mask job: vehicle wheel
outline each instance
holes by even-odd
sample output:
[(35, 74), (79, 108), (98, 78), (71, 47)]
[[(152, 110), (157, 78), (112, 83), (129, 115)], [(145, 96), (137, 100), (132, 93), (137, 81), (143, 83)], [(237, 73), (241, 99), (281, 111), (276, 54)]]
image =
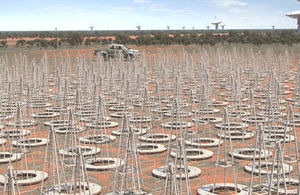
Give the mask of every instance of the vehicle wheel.
[(108, 60), (107, 54), (103, 54), (103, 58), (105, 62), (106, 61)]
[(126, 56), (126, 58), (128, 61), (132, 61), (134, 58), (134, 56), (129, 54), (129, 55)]

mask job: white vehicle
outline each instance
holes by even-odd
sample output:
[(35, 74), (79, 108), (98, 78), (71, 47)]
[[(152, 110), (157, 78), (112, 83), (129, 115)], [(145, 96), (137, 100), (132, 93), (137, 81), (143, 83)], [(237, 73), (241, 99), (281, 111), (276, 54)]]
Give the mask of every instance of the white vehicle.
[(138, 50), (126, 48), (124, 45), (120, 44), (109, 44), (108, 47), (109, 48), (104, 50), (102, 49), (95, 49), (94, 55), (100, 55), (106, 60), (112, 59), (115, 58), (120, 58), (128, 60), (131, 60), (140, 56), (140, 51)]

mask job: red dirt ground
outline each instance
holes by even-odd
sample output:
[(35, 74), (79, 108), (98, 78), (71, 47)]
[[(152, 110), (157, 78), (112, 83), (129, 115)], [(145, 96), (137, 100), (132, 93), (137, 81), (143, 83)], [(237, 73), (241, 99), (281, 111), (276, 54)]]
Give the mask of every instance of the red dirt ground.
[[(156, 178), (152, 176), (151, 172), (154, 168), (165, 165), (166, 153), (165, 151), (164, 153), (152, 155), (140, 155), (140, 158), (145, 186), (145, 189), (156, 194), (162, 194), (163, 190), (164, 181)], [(214, 177), (215, 166), (213, 163), (216, 159), (217, 148), (207, 148), (215, 153), (214, 154), (213, 158), (201, 161), (188, 161), (189, 165), (196, 166), (202, 170), (201, 176), (190, 180), (192, 192), (194, 195), (198, 187), (205, 184), (213, 183)], [(101, 172), (89, 171), (89, 175), (92, 181), (100, 184), (103, 188), (103, 193), (110, 192), (114, 175), (113, 171), (105, 171)], [(68, 53), (71, 57), (75, 57), (79, 54), (87, 56), (91, 53), (93, 55), (93, 50), (89, 48), (81, 48), (79, 49), (60, 49), (56, 50), (52, 49), (47, 50), (47, 54), (49, 59), (55, 54), (63, 54)], [(33, 159), (29, 154), (26, 162), (33, 162), (38, 170), (42, 170), (46, 146), (45, 147), (33, 148)], [(249, 183), (250, 174), (243, 171), (243, 166), (251, 162), (246, 160), (236, 160), (238, 163), (236, 170), (236, 174), (238, 183), (245, 184)], [(47, 137), (48, 127), (40, 124), (36, 130), (35, 137)], [(156, 47), (137, 47), (138, 49), (145, 50), (148, 52), (147, 54), (153, 57), (157, 56), (161, 48), (157, 49)], [(253, 139), (244, 142), (238, 141), (233, 141), (233, 148), (237, 148), (246, 147), (253, 144)], [(233, 182), (233, 176), (232, 172), (229, 168), (226, 178), (226, 182)], [(21, 191), (23, 192), (40, 187), (40, 184), (27, 187), (21, 187)], [(29, 54), (34, 56), (43, 54), (43, 51), (37, 50), (28, 50)], [(224, 178), (220, 168), (219, 169), (218, 176), (216, 180), (218, 182), (224, 182)], [(4, 173), (7, 169), (8, 165), (3, 163), (0, 167), (0, 173)], [(169, 130), (164, 130), (160, 128), (160, 124), (156, 123), (155, 126), (158, 132), (169, 132)], [(215, 134), (219, 131), (211, 124), (209, 126), (213, 134)], [(298, 53), (293, 62), (295, 68), (298, 62), (300, 55)], [(118, 144), (114, 141), (112, 151), (116, 154)], [(223, 99), (218, 94), (214, 94), (214, 98)], [(255, 125), (250, 125), (249, 129), (255, 130), (256, 129)], [(17, 163), (19, 167), (22, 162), (24, 165), (25, 159), (22, 160)], [(176, 50), (178, 46), (171, 46), (170, 50)], [(297, 136), (300, 137), (300, 128), (297, 128)], [(108, 130), (109, 135), (112, 130), (120, 128), (120, 125), (119, 127)], [(7, 150), (10, 144), (8, 142), (4, 147)], [(215, 116), (222, 117), (222, 108), (221, 112)], [(63, 140), (61, 139), (59, 143), (62, 147)], [(208, 136), (206, 130), (202, 135)], [(254, 176), (254, 181), (257, 182), (258, 178)], [(289, 83), (290, 88), (295, 84)], [(294, 163), (292, 167), (296, 168), (296, 163)], [(290, 96), (283, 96), (283, 98), (291, 97)], [(121, 120), (116, 120), (120, 124)], [(296, 171), (292, 172), (294, 176)], [(30, 194), (39, 194), (34, 192)], [(204, 128), (208, 128), (207, 124)], [(193, 129), (195, 132), (195, 125)], [(153, 89), (153, 86), (149, 87)]]

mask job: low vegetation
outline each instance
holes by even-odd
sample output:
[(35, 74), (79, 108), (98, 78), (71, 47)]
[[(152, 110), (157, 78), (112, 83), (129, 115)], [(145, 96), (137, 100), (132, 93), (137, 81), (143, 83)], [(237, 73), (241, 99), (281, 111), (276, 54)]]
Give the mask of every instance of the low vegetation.
[[(83, 45), (86, 46), (90, 46), (105, 45), (109, 43), (118, 43), (136, 45), (169, 45), (173, 44), (188, 45), (192, 44), (203, 45), (228, 44), (228, 43), (251, 44), (255, 45), (270, 44), (274, 44), (292, 45), (300, 42), (300, 37), (295, 30), (291, 30), (257, 31), (252, 30), (242, 31), (233, 30), (219, 33), (215, 33), (212, 31), (144, 31), (140, 32), (134, 31), (108, 31), (104, 32), (96, 31), (95, 32), (81, 31), (73, 32), (69, 31), (51, 32), (52, 31), (44, 32), (1, 32), (0, 35), (1, 42), (0, 43), (0, 48), (7, 48), (8, 43), (6, 40), (9, 38), (17, 39), (15, 46), (18, 47), (25, 47), (56, 48), (64, 46), (70, 47)], [(24, 38), (32, 38), (28, 40)]]

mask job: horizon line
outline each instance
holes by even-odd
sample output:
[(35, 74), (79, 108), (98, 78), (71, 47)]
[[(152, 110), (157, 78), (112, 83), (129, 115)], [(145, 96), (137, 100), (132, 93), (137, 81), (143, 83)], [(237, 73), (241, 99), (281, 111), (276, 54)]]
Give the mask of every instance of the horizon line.
[[(78, 31), (83, 32), (101, 32), (120, 31), (134, 31), (138, 32), (147, 31), (215, 31), (214, 27), (210, 29), (184, 29), (186, 30), (180, 29), (141, 29), (140, 31), (136, 29), (117, 30), (116, 29), (112, 30), (92, 30), (94, 31), (88, 30), (80, 30), (82, 29), (74, 30), (9, 30), (3, 31), (5, 30), (0, 30), (0, 33), (9, 32), (74, 32)], [(245, 28), (242, 28), (238, 29), (223, 29), (225, 30), (219, 29), (219, 31), (218, 32), (234, 30), (270, 30), (272, 31), (274, 29), (270, 28), (251, 28), (247, 29)], [(274, 30), (298, 30), (295, 28), (276, 28)]]

